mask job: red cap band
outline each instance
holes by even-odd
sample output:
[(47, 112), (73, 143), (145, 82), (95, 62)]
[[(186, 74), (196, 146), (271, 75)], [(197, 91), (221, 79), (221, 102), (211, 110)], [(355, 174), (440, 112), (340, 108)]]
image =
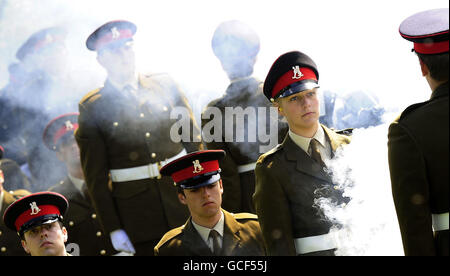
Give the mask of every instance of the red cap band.
[(297, 82), (305, 80), (313, 80), (317, 81), (317, 77), (313, 70), (307, 67), (299, 67), (300, 71), (302, 75), (299, 79), (298, 75), (294, 69), (294, 68), (286, 73), (277, 80), (279, 81), (276, 82), (272, 91), (272, 98), (276, 98), (275, 97), (281, 90), (290, 85)]
[(172, 175), (173, 180), (177, 183), (194, 177), (200, 175), (201, 175), (219, 170), (219, 163), (216, 159), (212, 161), (208, 161), (203, 163), (200, 163), (201, 168), (196, 168), (194, 165), (174, 173)]
[(415, 52), (422, 54), (435, 54), (449, 52), (449, 42), (448, 40), (446, 41), (439, 42), (421, 43), (414, 43), (414, 48)]
[(41, 217), (42, 216), (55, 214), (60, 215), (60, 212), (58, 207), (54, 205), (41, 205), (36, 207), (40, 208), (39, 209), (39, 211), (34, 214), (32, 214), (32, 210), (31, 208), (22, 213), (16, 220), (15, 222), (15, 226), (18, 232), (22, 226), (23, 225), (29, 221), (35, 218)]
[(68, 132), (70, 131), (74, 131), (79, 128), (77, 127), (79, 126), (78, 123), (75, 123), (71, 125), (74, 127), (70, 128), (66, 127), (68, 126), (64, 126), (58, 130), (55, 134), (53, 138), (53, 141), (54, 145), (57, 145), (58, 140), (62, 137)]
[(116, 33), (112, 32), (114, 31), (109, 32), (97, 41), (97, 42), (94, 48), (98, 50), (102, 48), (106, 45), (110, 43), (118, 40), (125, 39), (133, 37), (133, 33), (132, 30), (128, 29), (121, 29), (116, 31), (118, 32)]

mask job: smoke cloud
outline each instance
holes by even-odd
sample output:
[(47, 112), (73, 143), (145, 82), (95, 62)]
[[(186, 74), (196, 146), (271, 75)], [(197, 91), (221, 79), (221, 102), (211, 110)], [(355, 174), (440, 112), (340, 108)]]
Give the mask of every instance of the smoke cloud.
[(334, 181), (344, 192), (344, 196), (352, 199), (346, 206), (336, 206), (322, 197), (317, 203), (324, 211), (327, 218), (343, 226), (338, 235), (338, 246), (337, 255), (364, 256), (387, 256), (404, 255), (403, 251), (400, 233), (392, 197), (388, 163), (387, 158), (387, 132), (389, 124), (384, 124), (366, 129), (356, 129), (353, 134), (351, 143), (338, 152), (337, 156), (327, 166), (332, 172)]

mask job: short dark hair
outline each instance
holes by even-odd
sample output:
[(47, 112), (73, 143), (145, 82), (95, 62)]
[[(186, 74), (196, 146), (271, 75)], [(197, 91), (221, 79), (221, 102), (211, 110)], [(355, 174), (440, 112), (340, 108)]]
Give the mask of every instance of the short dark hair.
[(428, 55), (417, 53), (416, 53), (419, 58), (428, 68), (430, 72), (430, 76), (437, 81), (444, 81), (448, 80), (449, 70), (449, 53), (445, 53), (439, 54)]

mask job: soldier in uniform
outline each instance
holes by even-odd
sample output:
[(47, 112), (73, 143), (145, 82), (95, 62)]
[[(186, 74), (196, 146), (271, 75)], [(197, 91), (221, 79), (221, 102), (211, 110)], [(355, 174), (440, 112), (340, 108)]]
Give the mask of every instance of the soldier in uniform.
[(191, 216), (185, 224), (166, 233), (155, 248), (155, 255), (168, 256), (260, 256), (265, 255), (262, 235), (256, 215), (249, 213), (230, 213), (221, 208), (222, 196), (224, 189), (220, 175), (221, 170), (218, 161), (225, 156), (224, 150), (207, 150), (192, 153), (168, 164), (161, 169), (161, 174), (172, 177), (178, 189), (178, 197), (181, 202), (189, 207)]
[(63, 216), (68, 207), (68, 202), (63, 196), (57, 193), (47, 192), (40, 192), (25, 196), (11, 204), (6, 210), (3, 217), (3, 221), (8, 228), (16, 232), (20, 239), (24, 251), (32, 256), (68, 256), (65, 246), (68, 236), (67, 229), (62, 225)]
[[(212, 49), (219, 60), (230, 81), (230, 83), (222, 97), (209, 103), (204, 113), (210, 108), (218, 108), (222, 116), (221, 140), (208, 141), (206, 145), (208, 149), (220, 149), (226, 151), (226, 157), (219, 163), (222, 170), (221, 175), (225, 192), (223, 199), (223, 207), (232, 212), (255, 212), (252, 200), (255, 183), (254, 169), (258, 158), (261, 153), (261, 143), (258, 138), (259, 116), (257, 107), (264, 107), (266, 123), (266, 132), (273, 123), (269, 113), (270, 104), (266, 99), (262, 91), (262, 82), (253, 76), (253, 70), (260, 47), (259, 37), (255, 31), (240, 21), (232, 20), (223, 22), (216, 28), (212, 40)], [(225, 116), (226, 107), (249, 109), (255, 114), (255, 118), (246, 118), (243, 125), (236, 128), (243, 128), (243, 141), (237, 140), (237, 129), (234, 133), (234, 127), (230, 129), (226, 128), (225, 120), (234, 120)], [(287, 124), (279, 122), (279, 129), (283, 129), (281, 136), (275, 135), (278, 140), (275, 144), (282, 140), (287, 131)], [(215, 118), (206, 119), (207, 115), (202, 121), (202, 128)], [(233, 137), (233, 141), (227, 141), (224, 137)], [(255, 134), (255, 140), (251, 141), (251, 133)], [(233, 131), (231, 135), (226, 131)]]
[(255, 206), (269, 255), (333, 255), (336, 248), (336, 243), (333, 237), (334, 232), (330, 232), (333, 223), (325, 218), (322, 210), (314, 204), (317, 198), (326, 198), (337, 204), (342, 204), (348, 202), (348, 198), (343, 197), (342, 192), (337, 186), (332, 183), (331, 177), (325, 170), (326, 162), (331, 159), (338, 148), (350, 142), (350, 137), (337, 133), (322, 125), (318, 121), (320, 113), (317, 94), (319, 74), (315, 63), (309, 56), (297, 51), (282, 54), (271, 67), (264, 84), (264, 94), (287, 120), (289, 125), (289, 131), (282, 143), (259, 158), (255, 169), (256, 183), (254, 198)]
[[(3, 172), (4, 178), (3, 188), (7, 191), (12, 191), (20, 189), (31, 190), (31, 186), (27, 177), (22, 171), (20, 167), (14, 160), (0, 157), (0, 168)], [(3, 147), (0, 146), (0, 152), (2, 156), (4, 152)]]
[[(63, 104), (56, 104), (55, 97), (59, 97), (63, 93), (65, 99), (69, 98), (71, 89), (62, 86), (63, 81), (62, 76), (67, 66), (67, 50), (65, 46), (66, 31), (58, 27), (49, 27), (34, 33), (25, 41), (17, 51), (16, 56), (19, 61), (15, 74), (21, 75), (23, 79), (11, 89), (6, 90), (1, 97), (6, 109), (0, 111), (0, 120), (3, 124), (2, 128), (7, 134), (2, 144), (9, 147), (7, 152), (11, 152), (11, 157), (21, 165), (23, 170), (30, 179), (33, 191), (41, 191), (49, 188), (49, 183), (55, 183), (65, 175), (64, 168), (52, 152), (43, 145), (41, 138), (47, 122), (67, 106)], [(76, 109), (76, 101), (68, 103)]]
[[(17, 241), (17, 236), (16, 232), (11, 230), (7, 228), (2, 219), (0, 222), (0, 256), (26, 256), (26, 253)], [(3, 217), (6, 208), (16, 200), (22, 197), (30, 194), (27, 190), (18, 190), (11, 192), (9, 192), (2, 187), (4, 183), (7, 178), (0, 167), (0, 216)], [(0, 147), (0, 163), (2, 160), (3, 153), (4, 151), (1, 145)]]
[[(108, 76), (104, 87), (87, 94), (79, 104), (79, 127), (75, 134), (80, 150), (81, 161), (87, 186), (92, 197), (94, 206), (106, 232), (111, 235), (111, 240), (116, 250), (130, 252), (139, 255), (153, 255), (153, 248), (165, 232), (183, 223), (188, 218), (188, 211), (185, 206), (181, 205), (176, 196), (176, 190), (171, 183), (170, 177), (161, 177), (158, 170), (162, 165), (187, 153), (200, 149), (201, 145), (199, 136), (200, 132), (184, 95), (171, 78), (167, 74), (139, 75), (135, 73), (135, 57), (132, 45), (137, 26), (132, 23), (124, 20), (108, 22), (93, 32), (87, 40), (87, 48), (97, 52), (97, 61), (106, 69)], [(169, 116), (175, 107), (180, 107), (188, 114), (187, 119), (191, 131), (184, 129), (173, 130), (178, 122)]]
[(403, 243), (404, 251), (407, 256), (416, 255), (432, 255), (449, 256), (449, 250), (449, 85), (448, 81), (449, 69), (449, 8), (444, 8), (420, 12), (409, 17), (402, 22), (399, 30), (402, 37), (415, 43), (413, 51), (417, 54), (422, 74), (428, 82), (432, 92), (429, 100), (409, 106), (402, 113), (389, 127), (388, 140), (388, 155), (393, 197), (395, 205)]
[(70, 233), (68, 243), (74, 243), (78, 245), (80, 256), (104, 256), (113, 255), (117, 253), (113, 248), (110, 240), (109, 235), (104, 235), (88, 194), (80, 161), (79, 150), (74, 137), (74, 132), (78, 127), (78, 113), (70, 113), (59, 116), (51, 121), (47, 126), (44, 132), (43, 140), (46, 146), (51, 150), (55, 152), (59, 160), (64, 163), (67, 168), (68, 174), (65, 180), (50, 188), (49, 191), (60, 193), (68, 200), (70, 207), (65, 216), (66, 227)]

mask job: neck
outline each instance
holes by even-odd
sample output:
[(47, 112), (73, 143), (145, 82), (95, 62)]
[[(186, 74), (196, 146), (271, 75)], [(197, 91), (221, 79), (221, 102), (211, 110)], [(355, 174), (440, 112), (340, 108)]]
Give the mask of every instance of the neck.
[(69, 166), (67, 167), (68, 171), (69, 174), (74, 177), (79, 179), (83, 179), (84, 181), (84, 176), (83, 171), (80, 164), (80, 166)]
[(137, 84), (138, 82), (138, 78), (136, 74), (131, 74), (127, 76), (121, 75), (108, 74), (108, 80), (118, 89), (120, 90), (124, 88), (126, 85), (131, 84)]
[(295, 134), (303, 137), (312, 138), (316, 133), (318, 129), (319, 123), (317, 123), (310, 127), (306, 128), (301, 128), (294, 126), (293, 127), (289, 126), (289, 129)]
[(426, 77), (426, 79), (431, 89), (431, 91), (435, 91), (440, 85), (448, 81), (449, 80), (442, 81), (438, 81), (434, 79), (429, 75), (431, 74), (427, 74)]
[(217, 224), (221, 217), (221, 210), (219, 210), (216, 214), (212, 216), (204, 217), (200, 216), (192, 215), (192, 220), (197, 224), (204, 227), (211, 229)]

